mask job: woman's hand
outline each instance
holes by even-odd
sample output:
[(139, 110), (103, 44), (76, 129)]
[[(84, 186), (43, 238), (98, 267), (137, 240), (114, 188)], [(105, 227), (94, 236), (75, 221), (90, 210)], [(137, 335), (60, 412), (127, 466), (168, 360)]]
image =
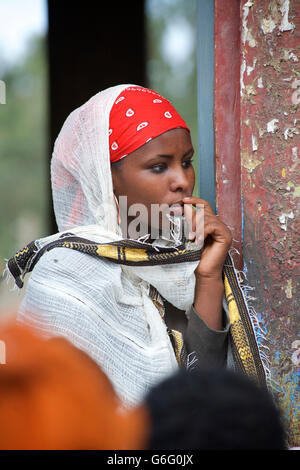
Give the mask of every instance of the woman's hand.
[[(204, 242), (201, 259), (195, 271), (196, 280), (194, 304), (194, 307), (199, 316), (206, 322), (209, 327), (215, 330), (222, 330), (222, 302), (224, 291), (224, 287), (222, 279), (222, 272), (225, 259), (232, 242), (232, 236), (230, 231), (226, 225), (214, 214), (210, 206), (204, 199), (192, 197), (182, 199), (185, 205), (184, 211), (190, 230), (194, 235), (190, 239), (200, 243)], [(200, 204), (204, 206), (200, 206), (200, 210), (196, 211), (191, 207)]]
[[(229, 229), (213, 212), (209, 204), (205, 200), (194, 197), (191, 197), (182, 199), (185, 205), (184, 209), (186, 217), (190, 230), (193, 234), (193, 238), (197, 243), (204, 242), (201, 259), (195, 271), (196, 276), (200, 276), (204, 279), (222, 279), (222, 270), (225, 259), (232, 242), (232, 236)], [(202, 205), (200, 209), (195, 211), (192, 206)]]

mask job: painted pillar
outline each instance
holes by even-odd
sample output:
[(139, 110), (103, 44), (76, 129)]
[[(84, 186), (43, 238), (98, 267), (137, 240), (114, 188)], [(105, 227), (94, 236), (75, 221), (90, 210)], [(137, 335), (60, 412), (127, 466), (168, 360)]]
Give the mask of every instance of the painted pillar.
[(255, 309), (265, 335), (261, 343), (269, 348), (265, 350), (269, 358), (271, 375), (274, 382), (273, 389), (285, 417), (290, 446), (300, 446), (300, 388), (299, 384), (300, 360), (300, 235), (299, 205), (300, 201), (300, 27), (300, 0), (215, 0), (215, 143), (216, 199), (218, 213), (231, 227), (234, 237), (234, 245), (241, 253), (236, 262), (245, 272), (251, 306)]
[(300, 446), (300, 390), (299, 386), (300, 354), (299, 318), (300, 312), (300, 236), (299, 204), (300, 200), (300, 116), (299, 112), (300, 96), (300, 0), (294, 0), (241, 0), (241, 70), (240, 79), (241, 177), (243, 224), (243, 245), (244, 267), (249, 283), (256, 290), (249, 292), (256, 300), (252, 303), (261, 320), (266, 333), (271, 370), (281, 407), (288, 424), (290, 445)]
[(233, 247), (238, 251), (233, 256), (236, 267), (242, 270), (242, 234), (241, 189), (240, 139), (240, 0), (233, 0), (227, 1), (215, 0), (215, 63), (214, 86), (214, 100), (215, 110), (214, 114), (216, 187), (216, 206), (220, 217), (230, 228), (233, 238)]

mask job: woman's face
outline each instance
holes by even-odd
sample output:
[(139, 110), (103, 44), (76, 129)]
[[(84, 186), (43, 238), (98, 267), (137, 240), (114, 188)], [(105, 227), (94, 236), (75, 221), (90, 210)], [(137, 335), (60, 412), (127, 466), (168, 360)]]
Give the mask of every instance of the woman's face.
[(127, 196), (127, 210), (120, 205), (121, 222), (126, 214), (127, 224), (134, 218), (129, 209), (134, 204), (141, 204), (146, 208), (148, 216), (141, 221), (146, 231), (156, 223), (151, 216), (151, 206), (165, 204), (170, 207), (175, 204), (180, 203), (184, 197), (192, 196), (195, 180), (195, 175), (191, 160), (194, 152), (189, 132), (181, 127), (169, 131), (155, 138), (126, 157), (115, 168), (112, 164), (113, 191), (120, 202), (120, 196)]

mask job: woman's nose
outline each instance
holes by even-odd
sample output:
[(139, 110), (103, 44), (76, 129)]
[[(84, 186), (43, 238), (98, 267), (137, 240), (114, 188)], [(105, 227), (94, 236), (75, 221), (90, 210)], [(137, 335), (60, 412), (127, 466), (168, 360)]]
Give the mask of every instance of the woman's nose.
[(170, 190), (173, 192), (177, 192), (179, 191), (184, 192), (188, 190), (191, 184), (190, 179), (187, 174), (187, 172), (182, 169), (180, 170), (174, 171), (171, 177), (170, 186)]

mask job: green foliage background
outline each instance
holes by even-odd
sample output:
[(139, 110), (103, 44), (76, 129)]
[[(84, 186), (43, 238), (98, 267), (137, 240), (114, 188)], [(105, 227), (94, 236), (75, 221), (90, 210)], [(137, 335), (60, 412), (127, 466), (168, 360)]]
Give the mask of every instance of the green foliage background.
[(5, 73), (0, 77), (6, 84), (6, 104), (0, 104), (0, 273), (4, 267), (4, 258), (8, 258), (18, 249), (23, 247), (18, 244), (31, 241), (26, 236), (39, 237), (46, 231), (47, 197), (46, 175), (47, 153), (47, 67), (44, 37), (32, 37), (27, 53), (21, 62), (7, 69)]

